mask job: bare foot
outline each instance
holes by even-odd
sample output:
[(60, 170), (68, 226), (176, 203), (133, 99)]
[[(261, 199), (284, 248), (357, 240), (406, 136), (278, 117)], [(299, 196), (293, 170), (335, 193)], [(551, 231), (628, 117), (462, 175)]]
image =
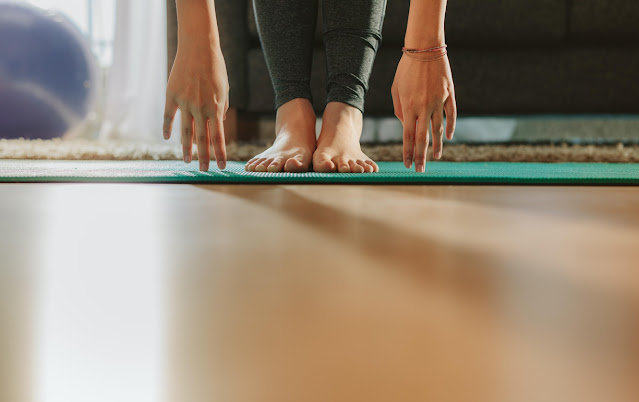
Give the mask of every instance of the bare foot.
[(276, 138), (273, 145), (267, 150), (251, 159), (245, 166), (245, 170), (259, 172), (303, 172), (308, 171), (316, 144), (316, 133), (315, 128), (316, 116), (310, 101), (298, 98), (290, 101), (278, 108), (276, 122)]
[(321, 131), (313, 158), (313, 167), (316, 172), (367, 173), (379, 171), (378, 165), (362, 152), (359, 142), (363, 124), (363, 117), (361, 111), (354, 107), (340, 102), (329, 102), (324, 112)]

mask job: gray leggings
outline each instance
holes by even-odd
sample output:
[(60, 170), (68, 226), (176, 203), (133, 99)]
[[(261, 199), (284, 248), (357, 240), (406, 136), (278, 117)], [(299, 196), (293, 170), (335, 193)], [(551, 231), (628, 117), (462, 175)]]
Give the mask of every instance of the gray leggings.
[[(364, 97), (368, 89), (368, 82), (375, 57), (382, 38), (382, 26), (387, 0), (322, 0), (323, 26), (323, 39), (325, 47), (327, 71), (327, 102), (343, 102), (364, 111)], [(253, 0), (260, 39), (275, 92), (275, 109), (294, 98), (312, 99), (310, 84), (314, 34), (317, 15), (318, 0)]]

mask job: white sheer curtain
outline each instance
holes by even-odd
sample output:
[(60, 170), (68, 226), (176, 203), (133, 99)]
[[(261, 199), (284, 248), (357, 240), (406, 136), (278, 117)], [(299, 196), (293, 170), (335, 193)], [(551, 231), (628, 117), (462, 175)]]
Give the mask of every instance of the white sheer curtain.
[(106, 95), (104, 100), (103, 123), (100, 133), (100, 140), (117, 139), (140, 141), (162, 141), (162, 120), (167, 76), (166, 71), (166, 1), (146, 1), (116, 0), (116, 24), (113, 55), (113, 64), (107, 76)]

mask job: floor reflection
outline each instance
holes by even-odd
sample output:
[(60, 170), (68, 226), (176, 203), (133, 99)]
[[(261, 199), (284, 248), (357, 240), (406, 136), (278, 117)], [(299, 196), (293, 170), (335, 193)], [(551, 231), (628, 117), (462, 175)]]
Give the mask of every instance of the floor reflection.
[[(631, 281), (637, 274), (612, 265), (567, 271), (561, 256), (527, 257), (536, 252), (511, 226), (515, 221), (536, 227), (529, 235), (541, 239), (543, 226), (561, 234), (574, 220), (549, 220), (514, 209), (500, 214), (500, 203), (455, 200), (440, 188), (426, 195), (366, 186), (317, 189), (301, 186), (162, 186), (26, 185), (18, 192), (0, 194), (1, 241), (0, 288), (0, 402), (150, 401), (158, 402), (419, 401), (636, 401), (639, 394), (639, 309), (634, 284), (594, 279), (619, 274)], [(606, 226), (582, 226), (581, 237), (569, 240), (574, 247), (592, 244), (591, 236)], [(493, 240), (509, 236), (513, 247), (501, 251)]]
[[(33, 304), (34, 294), (32, 273), (26, 268), (22, 269), (15, 269), (7, 264), (0, 264), (0, 401), (33, 401), (33, 337), (34, 333), (33, 316)], [(4, 248), (0, 244), (0, 249)]]
[(36, 244), (40, 259), (38, 266), (35, 341), (35, 378), (36, 400), (45, 402), (100, 401), (160, 401), (163, 389), (166, 312), (162, 216), (159, 210), (160, 194), (157, 188), (150, 186), (94, 186), (90, 189), (68, 186), (45, 193), (41, 201), (44, 211)]
[[(472, 307), (437, 288), (422, 292), (372, 264), (367, 268), (327, 265), (321, 268), (306, 265), (258, 266), (234, 269), (223, 275), (212, 270), (195, 270), (186, 275), (184, 270), (171, 280), (176, 308), (171, 327), (174, 333), (171, 354), (172, 401), (328, 401), (386, 401), (390, 400), (413, 401), (440, 400), (466, 400), (476, 394), (485, 395), (488, 401), (494, 386), (493, 370), (489, 368), (494, 350), (489, 334), (491, 330)], [(475, 348), (479, 338), (483, 347)], [(456, 388), (455, 383), (463, 383), (464, 387)]]

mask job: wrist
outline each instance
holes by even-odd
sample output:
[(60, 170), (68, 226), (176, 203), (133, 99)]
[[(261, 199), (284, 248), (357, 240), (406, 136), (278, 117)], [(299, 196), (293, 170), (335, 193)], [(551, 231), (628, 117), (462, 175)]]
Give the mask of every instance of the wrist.
[(200, 47), (204, 46), (209, 47), (219, 47), (219, 36), (216, 18), (215, 10), (212, 4), (206, 1), (177, 0), (178, 27), (178, 45), (183, 45), (188, 44), (190, 46)]
[(425, 49), (446, 45), (445, 36), (443, 33), (441, 34), (433, 35), (423, 34), (411, 35), (407, 33), (405, 37), (404, 47), (414, 49)]
[(178, 31), (178, 48), (202, 50), (207, 49), (217, 51), (221, 51), (221, 45), (220, 47), (219, 37), (209, 34), (205, 32), (182, 32)]

